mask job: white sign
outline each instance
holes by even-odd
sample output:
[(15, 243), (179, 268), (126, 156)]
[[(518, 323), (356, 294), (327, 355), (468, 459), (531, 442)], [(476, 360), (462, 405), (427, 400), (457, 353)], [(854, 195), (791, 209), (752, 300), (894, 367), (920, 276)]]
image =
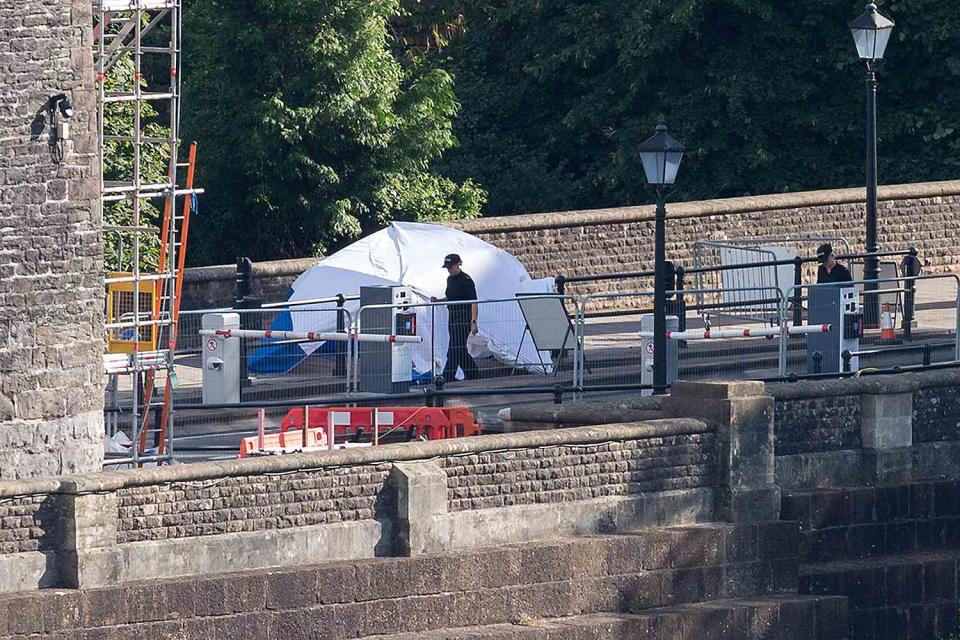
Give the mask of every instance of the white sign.
[(206, 342), (206, 349), (210, 352), (216, 352), (218, 348), (218, 340), (214, 338), (209, 338)]

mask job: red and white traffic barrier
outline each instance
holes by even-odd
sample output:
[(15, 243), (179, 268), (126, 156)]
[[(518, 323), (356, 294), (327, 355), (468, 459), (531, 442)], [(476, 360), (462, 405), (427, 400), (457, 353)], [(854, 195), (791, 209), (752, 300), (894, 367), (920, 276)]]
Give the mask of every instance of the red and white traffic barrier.
[(258, 330), (236, 329), (204, 329), (199, 331), (199, 335), (207, 337), (211, 336), (225, 338), (233, 337), (262, 339), (269, 338), (285, 340), (342, 341), (404, 343), (422, 343), (422, 337), (413, 335), (361, 334), (310, 332)]
[[(754, 329), (718, 329), (698, 331), (694, 330), (667, 332), (665, 337), (669, 340), (683, 340), (690, 341), (728, 338), (774, 337), (779, 336), (785, 330), (781, 327), (765, 327)], [(832, 329), (832, 325), (828, 324), (810, 325), (790, 326), (786, 327), (786, 334), (791, 335), (801, 335), (823, 333), (829, 333)], [(640, 332), (640, 338), (654, 338), (654, 332)]]

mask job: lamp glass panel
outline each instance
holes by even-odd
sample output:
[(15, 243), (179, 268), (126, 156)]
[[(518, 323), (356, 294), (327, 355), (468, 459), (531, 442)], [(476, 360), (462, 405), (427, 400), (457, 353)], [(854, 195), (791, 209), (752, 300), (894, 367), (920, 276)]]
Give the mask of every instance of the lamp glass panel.
[(648, 183), (654, 185), (663, 184), (664, 166), (664, 153), (660, 152), (644, 152), (640, 154), (646, 177)]
[(683, 153), (681, 152), (670, 152), (663, 154), (665, 158), (664, 184), (673, 184), (677, 176)]
[(853, 29), (852, 32), (856, 47), (860, 58), (866, 60), (870, 60), (874, 59), (874, 54), (876, 38), (876, 31), (868, 29)]
[(889, 29), (881, 29), (876, 32), (874, 50), (874, 59), (879, 60), (883, 59), (887, 45), (890, 39), (893, 29), (887, 28)]

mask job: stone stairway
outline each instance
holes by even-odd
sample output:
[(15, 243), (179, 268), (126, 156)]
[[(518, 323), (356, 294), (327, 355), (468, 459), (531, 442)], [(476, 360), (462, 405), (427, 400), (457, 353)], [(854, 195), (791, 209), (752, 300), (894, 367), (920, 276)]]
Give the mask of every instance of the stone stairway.
[(811, 490), (784, 494), (781, 518), (800, 522), (800, 551), (799, 590), (802, 594), (844, 596), (848, 598), (851, 640), (947, 640), (960, 637), (957, 582), (960, 557), (960, 482), (916, 482), (893, 486)]
[(782, 595), (751, 599), (721, 600), (651, 609), (633, 614), (601, 613), (550, 619), (522, 621), (514, 624), (499, 624), (384, 636), (370, 636), (369, 640), (570, 640), (578, 639), (603, 640), (803, 640), (847, 637), (847, 620), (844, 600), (840, 598)]
[(55, 633), (59, 640), (99, 637), (202, 638), (256, 639), (455, 638), (556, 640), (634, 638), (638, 639), (841, 640), (847, 637), (846, 599), (823, 595), (797, 595), (798, 539), (796, 522), (752, 525), (709, 524), (649, 529), (626, 534), (591, 536), (407, 558), (388, 558), (329, 563), (299, 568), (136, 583), (107, 589), (29, 593), (0, 597), (0, 638), (8, 639)]

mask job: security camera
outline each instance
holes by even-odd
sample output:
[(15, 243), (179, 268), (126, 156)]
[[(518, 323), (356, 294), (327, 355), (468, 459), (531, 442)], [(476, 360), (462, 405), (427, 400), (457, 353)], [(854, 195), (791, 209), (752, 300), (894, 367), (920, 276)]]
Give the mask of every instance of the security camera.
[(49, 99), (48, 106), (49, 111), (53, 112), (55, 109), (59, 111), (63, 118), (68, 119), (74, 115), (74, 109), (72, 103), (66, 94), (61, 93), (53, 96)]

